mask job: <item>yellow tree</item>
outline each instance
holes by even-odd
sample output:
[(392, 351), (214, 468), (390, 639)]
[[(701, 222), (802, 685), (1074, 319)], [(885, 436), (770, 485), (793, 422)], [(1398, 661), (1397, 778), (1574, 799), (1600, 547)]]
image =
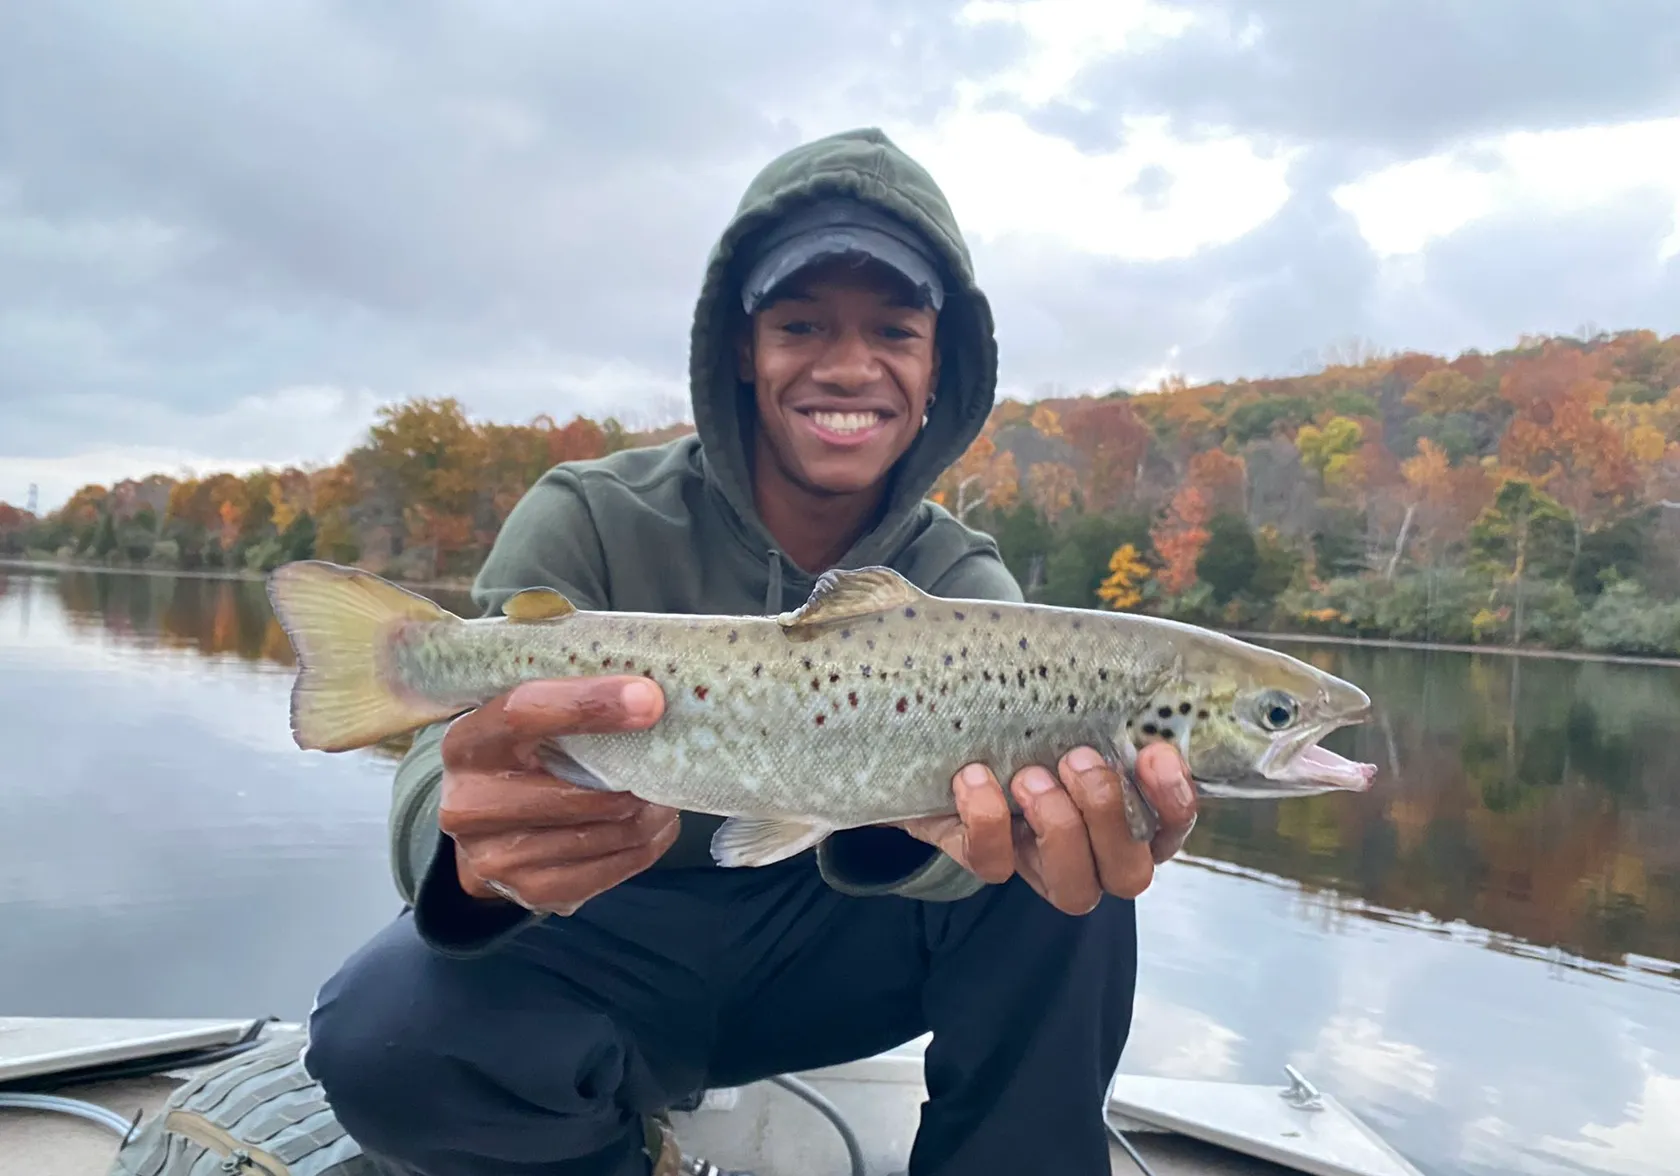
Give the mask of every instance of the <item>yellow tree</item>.
[(1140, 557), (1134, 545), (1127, 543), (1117, 548), (1112, 554), (1108, 563), (1109, 575), (1098, 587), (1097, 594), (1110, 609), (1117, 611), (1135, 607), (1142, 599), (1141, 587), (1149, 574), (1149, 567)]
[(958, 519), (965, 521), (979, 508), (1007, 509), (1018, 495), (1018, 475), (1013, 453), (999, 452), (988, 428), (940, 478), (931, 499), (950, 510)]

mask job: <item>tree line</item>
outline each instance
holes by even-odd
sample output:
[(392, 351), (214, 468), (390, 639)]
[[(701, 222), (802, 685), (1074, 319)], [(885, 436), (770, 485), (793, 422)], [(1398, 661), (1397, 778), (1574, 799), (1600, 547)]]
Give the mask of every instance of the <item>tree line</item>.
[[(1680, 656), (1680, 337), (1630, 331), (1586, 337), (1531, 337), (1499, 353), (1374, 355), (1293, 377), (1187, 385), (998, 404), (976, 442), (936, 486), (931, 497), (965, 521), (991, 533), (1031, 599), (1065, 606), (1135, 610), (1229, 628)], [(162, 476), (80, 488), (63, 507), (39, 519), (0, 503), (0, 555), (113, 566), (266, 571), (286, 560), (317, 555), (421, 583), (470, 578), (516, 500), (551, 465), (669, 439), (690, 425), (638, 432), (584, 417), (513, 424), (474, 421), (456, 399), (385, 405), (363, 442), (333, 466), (176, 478)]]

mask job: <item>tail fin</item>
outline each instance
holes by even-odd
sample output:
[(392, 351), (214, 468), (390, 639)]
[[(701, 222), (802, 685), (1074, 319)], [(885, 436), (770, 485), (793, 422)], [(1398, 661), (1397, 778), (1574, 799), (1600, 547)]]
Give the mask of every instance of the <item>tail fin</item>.
[(462, 708), (398, 694), (381, 673), (384, 637), (393, 621), (459, 621), (452, 613), (433, 602), (370, 573), (322, 561), (298, 561), (281, 565), (270, 574), (267, 588), (272, 607), (297, 656), (300, 668), (291, 695), (291, 727), (297, 745), (305, 749), (340, 751), (361, 748), (452, 715)]

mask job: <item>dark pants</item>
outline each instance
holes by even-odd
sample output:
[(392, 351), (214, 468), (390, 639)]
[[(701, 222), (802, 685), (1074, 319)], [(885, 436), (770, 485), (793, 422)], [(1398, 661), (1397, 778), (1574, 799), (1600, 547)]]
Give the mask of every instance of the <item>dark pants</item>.
[(1062, 915), (1017, 879), (954, 904), (840, 896), (824, 884), (807, 857), (764, 869), (651, 872), (600, 895), (571, 917), (542, 920), (484, 958), (448, 958), (425, 947), (406, 914), (384, 929), (323, 987), (311, 1020), (307, 1063), (348, 1132), (395, 1171), (435, 1176), (624, 1176), (649, 1172), (639, 1118), (693, 1093), (869, 1056), (931, 1031), (925, 1074), (928, 1093), (910, 1161), (911, 1176), (1047, 1173), (1096, 1176), (1110, 1172), (1101, 1102), (1129, 1031), (1136, 963), (1134, 905), (1109, 897), (1083, 918)]

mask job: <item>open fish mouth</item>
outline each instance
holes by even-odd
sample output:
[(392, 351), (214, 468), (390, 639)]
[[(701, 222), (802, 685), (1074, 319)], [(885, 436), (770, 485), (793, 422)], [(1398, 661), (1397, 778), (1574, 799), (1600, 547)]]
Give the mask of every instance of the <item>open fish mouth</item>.
[(1352, 760), (1315, 743), (1303, 748), (1278, 767), (1265, 771), (1266, 779), (1279, 784), (1300, 786), (1304, 789), (1319, 791), (1336, 789), (1359, 792), (1368, 790), (1372, 785), (1377, 769), (1376, 765)]

